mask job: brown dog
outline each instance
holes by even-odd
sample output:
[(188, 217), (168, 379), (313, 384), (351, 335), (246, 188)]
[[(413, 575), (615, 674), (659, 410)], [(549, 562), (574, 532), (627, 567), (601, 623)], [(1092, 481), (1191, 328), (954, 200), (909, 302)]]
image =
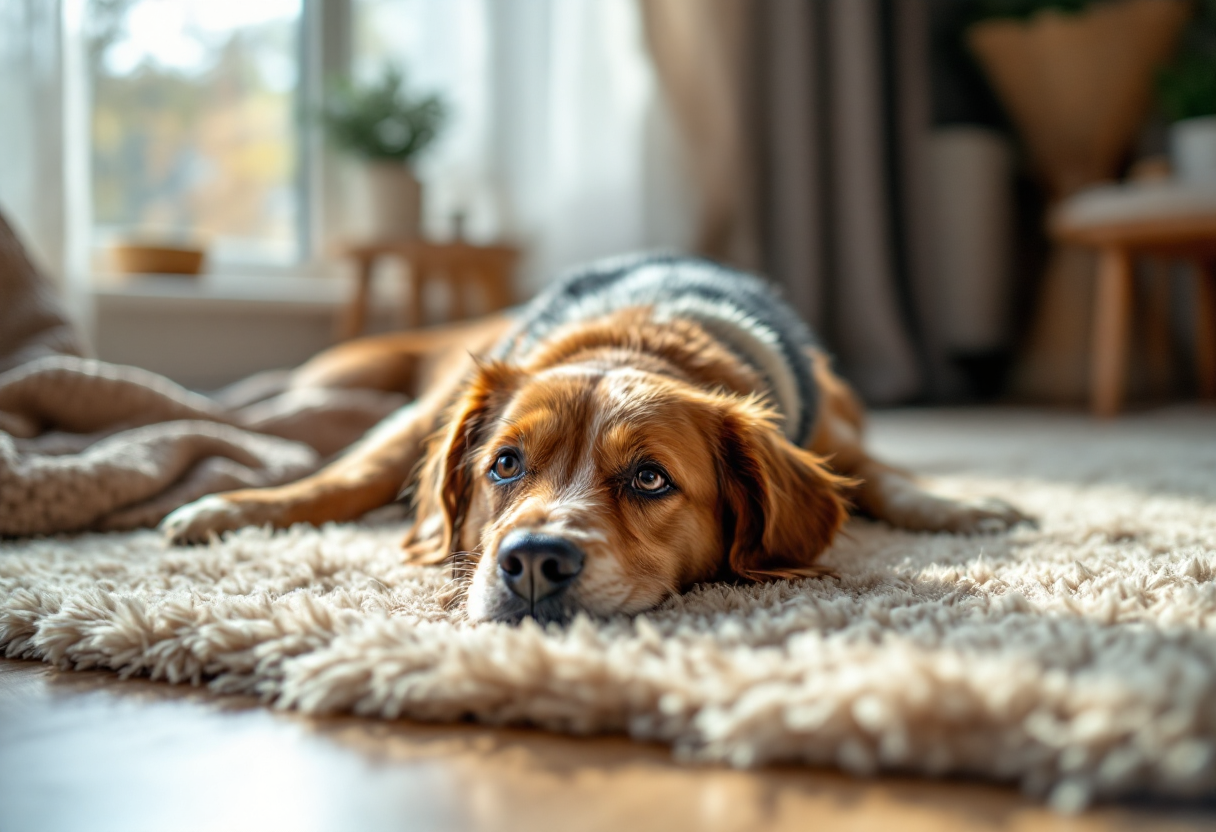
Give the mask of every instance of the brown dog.
[(816, 562), (846, 518), (848, 504), (904, 529), (969, 533), (1002, 529), (1023, 518), (1014, 508), (996, 501), (961, 503), (928, 494), (906, 474), (868, 457), (862, 442), (863, 410), (801, 322), (757, 279), (701, 260), (646, 256), (605, 262), (561, 280), (521, 312), (457, 327), (363, 339), (329, 350), (295, 372), (293, 385), (404, 390), (418, 397), (322, 471), (292, 484), (206, 497), (173, 513), (162, 524), (174, 541), (189, 542), (245, 525), (346, 521), (394, 500), (413, 476), (418, 519), (407, 543), (408, 556), (425, 563), (453, 562), (462, 568), (461, 595), (473, 620), (561, 620), (580, 610), (599, 615), (641, 612), (698, 582), (722, 578), (760, 581), (825, 574)]

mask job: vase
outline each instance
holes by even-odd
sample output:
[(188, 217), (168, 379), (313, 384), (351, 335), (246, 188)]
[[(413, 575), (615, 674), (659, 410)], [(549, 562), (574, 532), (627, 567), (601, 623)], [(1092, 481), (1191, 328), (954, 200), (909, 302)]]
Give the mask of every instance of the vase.
[(1171, 163), (1175, 178), (1187, 185), (1211, 186), (1216, 185), (1216, 115), (1180, 120), (1171, 126), (1169, 138)]
[(404, 164), (388, 162), (374, 162), (366, 165), (365, 173), (371, 213), (370, 222), (370, 231), (374, 239), (386, 241), (407, 241), (419, 237), (422, 215), (422, 186), (410, 168)]

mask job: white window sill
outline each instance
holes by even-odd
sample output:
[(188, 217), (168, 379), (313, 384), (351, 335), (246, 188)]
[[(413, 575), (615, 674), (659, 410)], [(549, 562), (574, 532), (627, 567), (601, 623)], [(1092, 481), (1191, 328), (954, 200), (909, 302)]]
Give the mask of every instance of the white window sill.
[(196, 310), (247, 310), (274, 314), (283, 313), (331, 313), (348, 303), (353, 291), (353, 282), (339, 277), (316, 277), (208, 273), (200, 275), (99, 275), (94, 277), (91, 293), (98, 308), (188, 308)]
[[(198, 276), (163, 275), (95, 276), (91, 287), (96, 357), (114, 363), (141, 366), (195, 389), (215, 389), (262, 370), (296, 366), (334, 343), (336, 326), (355, 285), (349, 278), (209, 273)], [(395, 281), (378, 281), (369, 316), (369, 332), (391, 330), (399, 304), (392, 298)]]

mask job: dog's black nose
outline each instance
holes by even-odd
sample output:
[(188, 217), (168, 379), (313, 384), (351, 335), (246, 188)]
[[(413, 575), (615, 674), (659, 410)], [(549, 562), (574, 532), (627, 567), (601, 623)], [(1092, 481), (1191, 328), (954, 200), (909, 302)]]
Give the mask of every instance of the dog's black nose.
[(500, 576), (511, 592), (533, 605), (566, 589), (577, 577), (583, 568), (584, 556), (581, 550), (569, 541), (556, 536), (518, 530), (508, 534), (499, 545), (497, 560)]

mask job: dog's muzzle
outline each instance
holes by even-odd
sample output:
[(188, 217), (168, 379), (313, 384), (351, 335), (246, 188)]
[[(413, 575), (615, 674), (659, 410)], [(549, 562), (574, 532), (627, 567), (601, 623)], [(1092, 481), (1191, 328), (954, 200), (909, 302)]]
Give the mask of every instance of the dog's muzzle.
[(583, 570), (584, 553), (571, 542), (561, 537), (524, 530), (516, 530), (509, 533), (499, 545), (497, 559), (499, 578), (519, 603), (519, 618), (530, 614), (539, 621), (563, 619), (564, 607), (562, 597)]

